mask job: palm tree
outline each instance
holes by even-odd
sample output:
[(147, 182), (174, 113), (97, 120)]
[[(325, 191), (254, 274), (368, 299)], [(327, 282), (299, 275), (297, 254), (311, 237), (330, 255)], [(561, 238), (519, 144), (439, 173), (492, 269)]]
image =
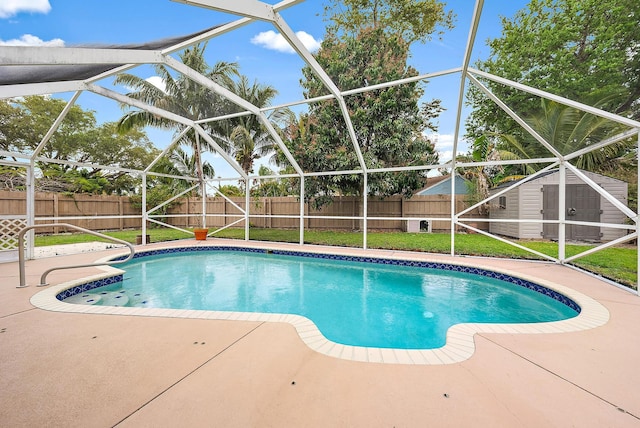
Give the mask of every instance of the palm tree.
[[(553, 101), (542, 99), (542, 109), (539, 115), (526, 119), (529, 125), (561, 154), (567, 155), (596, 144), (623, 131), (624, 127), (617, 123), (601, 117), (593, 115)], [(589, 171), (600, 172), (612, 168), (612, 164), (627, 154), (633, 142), (626, 140), (581, 155), (572, 162), (577, 167)], [(537, 141), (533, 137), (520, 141), (511, 135), (500, 136), (503, 142), (504, 155), (519, 159), (530, 159), (550, 157), (549, 151)], [(595, 107), (606, 105), (611, 97), (604, 97), (593, 103)], [(526, 173), (540, 169), (541, 165), (529, 164)]]
[[(177, 147), (172, 150), (169, 156), (169, 160), (171, 161), (172, 171), (162, 171), (166, 173), (172, 173), (175, 175), (189, 176), (199, 169), (197, 163), (198, 157), (196, 152), (191, 155), (180, 147)], [(202, 161), (202, 174), (204, 178), (215, 178), (215, 171), (212, 165), (211, 165), (206, 161)], [(185, 190), (190, 186), (180, 179), (184, 183), (181, 187)]]
[[(267, 130), (256, 115), (248, 115), (229, 120), (228, 142), (229, 150), (246, 173), (252, 173), (254, 161), (262, 157), (275, 154), (277, 145), (272, 135)], [(277, 93), (275, 88), (255, 82), (251, 84), (246, 76), (241, 76), (231, 90), (245, 100), (259, 108), (264, 108), (270, 106)], [(267, 116), (272, 123), (279, 123), (288, 116), (288, 109), (274, 109)]]
[[(229, 101), (182, 75), (175, 76), (164, 64), (155, 66), (155, 71), (161, 79), (164, 87), (160, 88), (146, 80), (131, 74), (121, 74), (116, 77), (115, 83), (124, 85), (134, 90), (127, 96), (195, 121), (221, 115), (230, 112), (232, 107)], [(233, 77), (239, 75), (237, 63), (218, 62), (211, 68), (204, 58), (206, 42), (187, 49), (179, 56), (183, 63), (216, 83), (226, 88), (233, 88), (234, 84)], [(138, 127), (150, 126), (174, 131), (178, 134), (184, 130), (185, 126), (143, 110), (130, 110), (118, 121), (118, 129), (122, 132)], [(195, 132), (192, 128), (182, 138), (181, 144), (185, 144), (192, 148), (194, 156), (190, 164), (193, 169), (184, 173), (197, 175), (200, 185), (200, 192), (204, 195), (204, 178), (201, 151), (212, 150), (204, 139), (200, 140), (200, 150), (198, 150), (198, 140)], [(212, 122), (202, 125), (206, 132), (224, 148), (227, 141), (223, 136), (218, 122)]]

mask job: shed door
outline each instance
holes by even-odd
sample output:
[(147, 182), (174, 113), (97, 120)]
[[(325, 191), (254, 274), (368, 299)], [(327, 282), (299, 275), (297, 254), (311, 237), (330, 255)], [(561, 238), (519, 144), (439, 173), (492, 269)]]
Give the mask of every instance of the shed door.
[[(559, 216), (558, 212), (559, 206), (559, 198), (558, 193), (559, 189), (559, 185), (543, 185), (543, 220), (558, 220)], [(543, 223), (543, 238), (550, 240), (558, 240), (558, 225), (556, 224)]]
[[(580, 184), (578, 185), (571, 185), (567, 187), (572, 190), (567, 192), (567, 201), (566, 205), (567, 211), (567, 220), (591, 222), (600, 222), (600, 196), (596, 191), (586, 184)], [(601, 236), (599, 227), (576, 225), (571, 225), (568, 229), (571, 231), (569, 239), (581, 241), (599, 241)]]
[[(577, 184), (573, 185), (567, 185), (565, 198), (567, 211), (565, 215), (566, 220), (574, 221), (595, 222), (600, 222), (600, 196), (596, 191), (586, 184)], [(558, 220), (558, 185), (543, 185), (543, 219)], [(567, 225), (566, 230), (566, 239), (578, 241), (600, 241), (600, 227), (576, 225)], [(558, 240), (558, 225), (552, 224), (543, 224), (543, 236), (545, 239)]]

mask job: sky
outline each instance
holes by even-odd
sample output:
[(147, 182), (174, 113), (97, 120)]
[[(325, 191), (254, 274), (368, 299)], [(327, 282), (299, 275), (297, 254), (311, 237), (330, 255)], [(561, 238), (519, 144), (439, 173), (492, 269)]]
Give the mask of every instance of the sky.
[[(138, 43), (194, 33), (213, 26), (234, 21), (240, 17), (167, 0), (121, 0), (99, 1), (75, 0), (0, 0), (0, 45), (43, 46), (61, 46)], [(206, 59), (210, 65), (220, 61), (238, 62), (241, 73), (262, 84), (270, 85), (279, 90), (274, 105), (303, 100), (302, 89), (299, 84), (304, 63), (289, 47), (270, 23), (254, 22), (241, 28), (211, 40), (206, 51)], [(451, 0), (445, 2), (448, 10), (453, 10), (456, 15), (455, 28), (424, 44), (413, 44), (410, 62), (421, 74), (462, 66), (475, 1), (471, 0)], [(432, 79), (426, 86), (424, 100), (441, 99), (445, 110), (438, 120), (438, 134), (435, 138), (441, 161), (451, 159), (460, 79), (460, 74)], [(324, 0), (307, 0), (280, 12), (283, 17), (311, 52), (317, 50), (325, 32), (323, 17)], [(472, 61), (486, 58), (490, 53), (485, 40), (501, 36), (500, 16), (511, 17), (527, 4), (527, 0), (485, 0), (482, 16), (472, 55)], [(99, 123), (118, 120), (123, 113), (117, 103), (89, 93), (83, 93), (77, 102), (82, 108), (95, 111)], [(147, 130), (156, 147), (163, 148), (171, 141), (171, 133)], [(217, 174), (224, 177), (232, 171), (222, 159), (212, 159)], [(142, 66), (130, 71), (144, 78), (154, 79), (155, 72), (150, 66)], [(458, 150), (463, 153), (467, 150), (466, 142), (461, 141)], [(112, 88), (109, 81), (102, 81), (101, 85)], [(463, 110), (463, 120), (469, 112), (466, 106)], [(59, 94), (63, 98), (69, 98), (71, 94)], [(275, 4), (277, 0), (269, 0), (264, 3)], [(459, 134), (464, 135), (464, 123)], [(122, 93), (127, 88), (117, 88)]]

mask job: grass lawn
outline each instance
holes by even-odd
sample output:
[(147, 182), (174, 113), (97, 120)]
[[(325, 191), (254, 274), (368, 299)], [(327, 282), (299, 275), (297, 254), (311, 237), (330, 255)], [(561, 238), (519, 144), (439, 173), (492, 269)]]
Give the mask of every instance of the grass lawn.
[[(635, 289), (637, 282), (637, 249), (633, 247), (617, 247), (606, 249), (597, 253), (575, 260), (575, 265), (608, 278)], [(368, 248), (414, 251), (450, 254), (451, 239), (449, 234), (389, 232), (383, 233), (371, 232), (367, 234)], [(541, 260), (539, 256), (479, 234), (457, 234), (455, 241), (457, 254)], [(307, 244), (353, 247), (362, 247), (363, 236), (361, 232), (321, 231), (305, 231), (304, 237)], [(299, 243), (299, 230), (265, 229), (250, 229), (250, 240)], [(56, 245), (97, 241), (102, 239), (86, 234), (60, 234), (56, 235), (40, 235), (36, 237), (36, 246)], [(154, 242), (193, 238), (191, 234), (168, 228), (146, 230)], [(519, 241), (521, 245), (547, 255), (557, 256), (558, 243), (538, 241)], [(136, 236), (142, 232), (138, 230), (103, 232), (103, 233), (132, 243), (136, 243)], [(244, 239), (244, 229), (227, 229), (215, 234), (214, 237), (237, 239)], [(594, 247), (593, 245), (566, 245), (566, 255), (571, 256)]]

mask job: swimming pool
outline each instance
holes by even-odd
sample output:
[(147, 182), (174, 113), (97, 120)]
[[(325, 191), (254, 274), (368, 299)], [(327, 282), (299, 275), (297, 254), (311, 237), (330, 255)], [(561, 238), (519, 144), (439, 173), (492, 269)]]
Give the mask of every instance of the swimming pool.
[[(575, 317), (562, 321), (531, 323), (463, 323), (452, 326), (447, 332), (445, 346), (433, 349), (408, 349), (369, 347), (344, 345), (327, 339), (312, 320), (301, 315), (155, 308), (144, 307), (85, 305), (65, 303), (62, 299), (99, 287), (111, 285), (124, 279), (124, 271), (111, 267), (102, 267), (102, 273), (95, 273), (55, 285), (51, 285), (32, 295), (29, 302), (36, 307), (48, 311), (82, 314), (86, 316), (99, 315), (205, 320), (216, 322), (247, 322), (255, 328), (264, 323), (273, 323), (292, 327), (303, 344), (315, 352), (331, 357), (358, 362), (417, 365), (434, 365), (458, 363), (471, 357), (476, 350), (474, 337), (478, 334), (562, 334), (587, 330), (607, 324), (610, 314), (602, 304), (575, 289), (541, 277), (535, 272), (544, 272), (546, 263), (538, 263), (477, 258), (448, 257), (417, 253), (310, 246), (294, 244), (214, 240), (202, 242), (196, 245), (179, 241), (156, 244), (151, 249), (137, 253), (135, 258), (175, 252), (216, 251), (225, 248), (262, 253), (301, 255), (322, 259), (349, 259), (386, 264), (415, 265), (434, 263), (452, 269), (473, 271), (480, 265), (493, 266), (487, 273), (540, 287), (540, 291), (549, 290), (560, 296), (565, 296), (580, 306), (580, 313)], [(114, 259), (114, 255), (97, 257), (96, 263)]]
[(309, 318), (328, 340), (345, 345), (367, 347), (407, 349), (434, 349), (445, 345), (447, 332), (453, 325), (465, 323), (534, 323), (559, 321), (577, 316), (581, 308), (573, 301), (559, 293), (531, 282), (487, 270), (440, 263), (433, 263), (218, 247), (208, 247), (206, 251), (190, 250), (184, 251), (145, 253), (120, 266), (126, 271), (123, 278), (111, 284), (80, 293), (69, 292), (61, 297), (65, 302), (96, 305), (260, 313), (293, 314)]

